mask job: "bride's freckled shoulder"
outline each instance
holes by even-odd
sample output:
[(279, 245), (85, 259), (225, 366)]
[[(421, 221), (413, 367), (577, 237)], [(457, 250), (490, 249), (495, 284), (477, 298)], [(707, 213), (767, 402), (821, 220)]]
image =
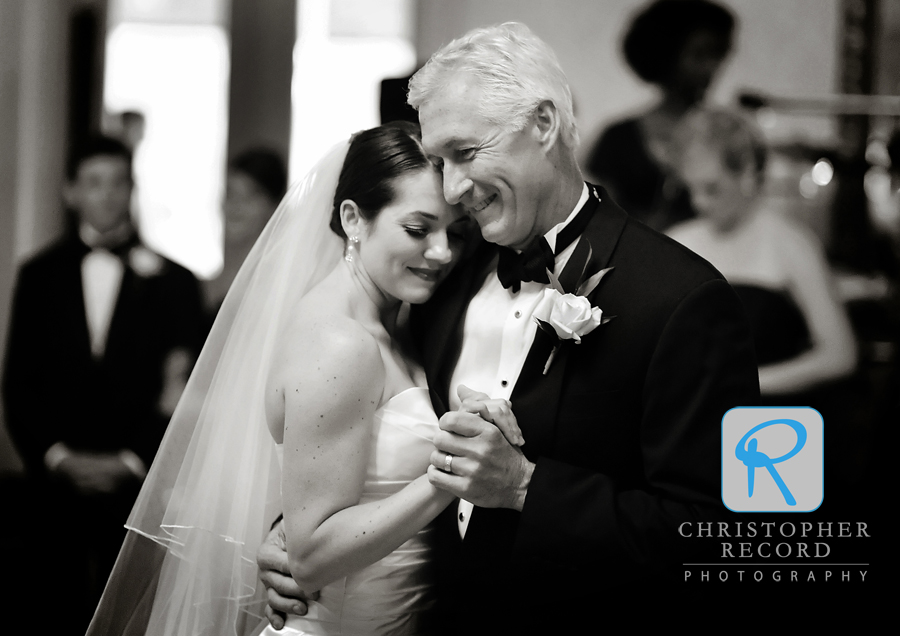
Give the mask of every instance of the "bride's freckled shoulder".
[(286, 330), (277, 345), (279, 352), (276, 374), (285, 377), (309, 376), (305, 380), (325, 385), (332, 383), (341, 384), (355, 378), (365, 377), (381, 365), (381, 356), (376, 339), (355, 320), (336, 314), (317, 316), (307, 316), (297, 321), (292, 329)]
[(376, 339), (358, 322), (346, 315), (332, 294), (316, 294), (314, 290), (299, 302), (274, 343), (275, 353), (267, 382), (266, 401), (266, 414), (270, 431), (278, 442), (283, 439), (285, 427), (290, 420), (284, 416), (293, 408), (314, 409), (329, 412), (350, 395), (377, 405), (384, 385), (384, 366)]

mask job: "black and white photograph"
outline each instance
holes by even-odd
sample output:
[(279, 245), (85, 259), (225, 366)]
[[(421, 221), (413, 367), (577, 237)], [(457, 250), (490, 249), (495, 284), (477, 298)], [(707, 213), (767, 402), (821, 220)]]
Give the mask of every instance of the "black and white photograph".
[(772, 632), (884, 629), (895, 573), (892, 487), (900, 416), (900, 0), (0, 0), (0, 403), (0, 559), (3, 569), (0, 633), (90, 636), (405, 636)]

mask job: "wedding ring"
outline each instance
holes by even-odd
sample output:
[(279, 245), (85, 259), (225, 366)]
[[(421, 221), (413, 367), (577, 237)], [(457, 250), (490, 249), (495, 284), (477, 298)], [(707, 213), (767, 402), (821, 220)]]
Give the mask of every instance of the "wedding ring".
[(449, 454), (446, 454), (443, 471), (448, 473), (452, 473), (452, 462), (453, 456)]

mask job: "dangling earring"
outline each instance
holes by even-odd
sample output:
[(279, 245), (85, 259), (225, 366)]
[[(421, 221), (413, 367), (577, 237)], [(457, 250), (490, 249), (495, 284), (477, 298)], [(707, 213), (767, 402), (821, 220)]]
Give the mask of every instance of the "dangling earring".
[(355, 257), (354, 255), (358, 252), (359, 240), (358, 236), (352, 236), (348, 237), (348, 241), (347, 245), (345, 249), (345, 253), (344, 257), (347, 262), (353, 262)]

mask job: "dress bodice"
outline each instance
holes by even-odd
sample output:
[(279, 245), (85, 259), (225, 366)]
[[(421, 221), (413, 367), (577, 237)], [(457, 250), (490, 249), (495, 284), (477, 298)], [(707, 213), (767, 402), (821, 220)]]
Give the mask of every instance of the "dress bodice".
[[(386, 557), (364, 569), (328, 585), (321, 591), (318, 601), (311, 603), (306, 617), (289, 617), (285, 631), (272, 633), (298, 633), (319, 636), (391, 635), (404, 636), (422, 633), (425, 617), (423, 613), (433, 605), (433, 586), (431, 546), (433, 531), (429, 525)], [(412, 387), (392, 397), (376, 411), (373, 426), (371, 452), (360, 504), (385, 498), (399, 491), (413, 480), (426, 472), (433, 448), (432, 439), (438, 428), (438, 422), (433, 410), (427, 388)], [(279, 445), (277, 454), (282, 458), (282, 449)]]

